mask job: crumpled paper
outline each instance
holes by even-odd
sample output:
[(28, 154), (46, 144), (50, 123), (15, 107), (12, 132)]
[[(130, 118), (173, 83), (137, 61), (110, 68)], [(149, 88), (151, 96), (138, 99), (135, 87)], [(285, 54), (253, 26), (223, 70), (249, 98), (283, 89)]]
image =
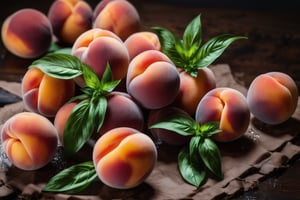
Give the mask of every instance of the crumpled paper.
[[(61, 169), (69, 165), (63, 160), (62, 151), (58, 153), (51, 163), (42, 169), (34, 171), (23, 171), (12, 166), (8, 166), (7, 169), (0, 172), (0, 194), (10, 191), (16, 196), (22, 199), (56, 199), (60, 200), (67, 199), (89, 199), (93, 200), (104, 199), (199, 199), (203, 200), (220, 199), (229, 199), (236, 194), (254, 188), (272, 172), (279, 169), (289, 167), (289, 161), (300, 153), (300, 147), (295, 142), (300, 129), (300, 101), (298, 101), (297, 109), (293, 116), (289, 120), (282, 124), (273, 126), (265, 124), (252, 117), (251, 122), (247, 131), (243, 137), (235, 141), (227, 143), (217, 143), (220, 149), (222, 158), (222, 169), (224, 173), (224, 180), (217, 180), (209, 178), (199, 190), (183, 181), (177, 167), (177, 155), (181, 147), (163, 145), (158, 145), (158, 161), (153, 171), (144, 183), (135, 188), (124, 190), (120, 190), (111, 188), (98, 181), (93, 182), (84, 192), (74, 195), (66, 194), (46, 193), (41, 191), (49, 179)], [(230, 87), (238, 90), (246, 95), (247, 89), (235, 81), (228, 65), (224, 64), (210, 66), (215, 74), (217, 82), (217, 87)], [(2, 124), (11, 116), (19, 112), (26, 111), (22, 102), (17, 102), (0, 108), (0, 124)], [(0, 87), (16, 95), (20, 96), (20, 84), (0, 81)], [(91, 147), (87, 146), (77, 154), (73, 161), (78, 163), (87, 160), (91, 160)]]

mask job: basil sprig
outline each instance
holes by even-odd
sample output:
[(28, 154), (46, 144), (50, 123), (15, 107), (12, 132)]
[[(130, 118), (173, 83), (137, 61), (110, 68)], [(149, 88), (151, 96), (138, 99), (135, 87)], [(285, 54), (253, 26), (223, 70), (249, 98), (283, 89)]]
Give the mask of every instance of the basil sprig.
[(92, 162), (93, 161), (87, 161), (85, 162), (73, 165), (70, 167), (61, 171), (50, 179), (46, 185), (44, 186), (42, 190), (46, 192), (63, 192), (71, 194), (74, 193), (78, 193), (82, 191), (90, 185), (93, 181), (97, 179), (97, 174), (95, 170), (95, 168)]
[(204, 184), (208, 176), (209, 172), (215, 176), (216, 178), (223, 179), (223, 175), (221, 167), (221, 156), (218, 147), (210, 137), (215, 134), (221, 132), (218, 127), (219, 127), (219, 122), (209, 122), (202, 125), (196, 122), (193, 118), (189, 116), (180, 115), (176, 115), (171, 118), (165, 121), (158, 122), (148, 128), (157, 128), (166, 129), (177, 133), (184, 136), (190, 136), (191, 138), (188, 146), (184, 146), (178, 155), (178, 164), (181, 175), (185, 181), (197, 187), (199, 187)]
[(224, 51), (230, 44), (237, 40), (242, 39), (247, 39), (243, 36), (236, 36), (229, 34), (224, 34), (213, 37), (201, 46), (202, 42), (202, 27), (200, 15), (198, 15), (187, 25), (184, 31), (182, 40), (174, 34), (168, 30), (162, 27), (154, 27), (152, 28), (156, 33), (158, 37), (161, 44), (162, 50), (174, 63), (177, 67), (181, 68), (194, 77), (197, 77), (199, 69), (206, 67), (213, 63)]

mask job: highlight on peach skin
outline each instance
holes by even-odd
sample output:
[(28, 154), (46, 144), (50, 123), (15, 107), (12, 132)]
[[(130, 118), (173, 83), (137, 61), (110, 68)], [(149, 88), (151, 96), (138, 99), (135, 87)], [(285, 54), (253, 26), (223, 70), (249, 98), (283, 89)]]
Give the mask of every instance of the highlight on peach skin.
[[(173, 145), (181, 145), (186, 144), (190, 141), (190, 137), (184, 136), (181, 135), (175, 132), (169, 130), (158, 128), (152, 128), (151, 127), (150, 132), (157, 141), (158, 143), (162, 142)], [(189, 116), (189, 114), (183, 110), (179, 108), (170, 106), (169, 106), (159, 109), (152, 110), (149, 112), (148, 121), (148, 127), (156, 123), (167, 120), (173, 117), (178, 115)]]
[(53, 28), (53, 32), (59, 42), (64, 43), (62, 44), (72, 45), (80, 34), (92, 28), (92, 23), (93, 11), (91, 7), (90, 7), (88, 3), (82, 0), (57, 0), (52, 3), (48, 12), (48, 17), (50, 21)]
[(134, 33), (127, 38), (124, 42), (124, 43), (128, 50), (130, 60), (132, 60), (138, 54), (147, 50), (161, 50), (161, 47), (160, 42), (157, 35), (151, 32), (147, 31), (144, 31), (140, 32)]
[(208, 123), (206, 122), (216, 121), (220, 122), (219, 130), (223, 131), (212, 136), (216, 141), (223, 142), (227, 142), (235, 140), (242, 136), (248, 128), (250, 121), (250, 113), (246, 98), (242, 93), (237, 90), (230, 88), (224, 87), (216, 88), (208, 92), (202, 99), (197, 106), (195, 120), (201, 124)]
[(3, 148), (9, 159), (15, 166), (21, 169), (26, 170), (35, 170), (43, 167), (49, 163), (52, 159), (55, 153), (57, 145), (57, 132), (55, 128), (51, 122), (46, 118), (41, 115), (35, 113), (29, 112), (23, 112), (16, 114), (7, 120), (4, 124), (1, 131), (1, 139)]
[(178, 94), (180, 82), (179, 73), (176, 67), (170, 59), (166, 55), (161, 52), (157, 50), (148, 50), (139, 54), (129, 63), (127, 76), (126, 79), (126, 88), (128, 93), (143, 107), (147, 109), (158, 109), (166, 106), (172, 103)]
[(108, 63), (109, 63), (111, 69), (115, 80), (119, 80), (125, 78), (127, 71), (129, 62), (129, 58), (128, 51), (122, 40), (118, 36), (112, 32), (104, 29), (95, 28), (87, 31), (80, 35), (76, 40), (72, 48), (72, 55), (80, 59), (84, 63), (93, 69), (100, 79), (101, 78), (106, 68)]
[(28, 69), (23, 78), (21, 84), (21, 88), (23, 101), (27, 109), (30, 111), (38, 113), (48, 117), (54, 117), (59, 108), (64, 104), (72, 97), (74, 96), (75, 92), (75, 84), (72, 79), (66, 80), (54, 78), (49, 76), (45, 74), (39, 69), (35, 67), (31, 67), (33, 68)]
[(51, 24), (48, 18), (43, 13), (39, 11), (34, 9), (27, 8), (25, 9), (21, 9), (7, 17), (3, 23), (1, 33), (4, 46), (13, 54), (19, 57), (24, 58), (36, 58), (45, 54), (48, 50), (51, 44), (52, 40), (52, 33), (53, 33)]
[(253, 80), (249, 87), (247, 95), (247, 99), (251, 113), (258, 119), (267, 124), (278, 124), (282, 123), (290, 118), (295, 111), (298, 103), (298, 91), (297, 86), (293, 79), (288, 75), (284, 73), (280, 72), (269, 72), (258, 76)]
[(99, 28), (108, 30), (113, 32), (120, 37), (123, 41), (127, 39), (127, 37), (136, 32), (140, 31), (141, 27), (141, 22), (139, 14), (135, 7), (129, 1), (123, 0), (111, 0), (105, 1), (105, 0), (99, 2), (94, 11), (93, 28)]
[(93, 150), (93, 161), (97, 175), (103, 183), (111, 187), (121, 189), (126, 189), (135, 187), (142, 183), (151, 173), (157, 161), (157, 151), (154, 143), (149, 136), (135, 129), (124, 127), (121, 127), (112, 129), (99, 138), (96, 143)]

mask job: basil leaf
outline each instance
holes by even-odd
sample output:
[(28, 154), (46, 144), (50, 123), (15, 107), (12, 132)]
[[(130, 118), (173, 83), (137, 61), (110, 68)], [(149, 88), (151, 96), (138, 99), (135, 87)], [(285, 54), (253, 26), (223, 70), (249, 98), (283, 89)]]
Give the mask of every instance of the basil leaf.
[(94, 121), (92, 120), (94, 113), (95, 112), (90, 112), (90, 108), (91, 106), (90, 101), (89, 99), (85, 99), (78, 103), (73, 109), (67, 121), (64, 129), (64, 133), (63, 138), (64, 136), (64, 150), (66, 154), (67, 155), (71, 155), (76, 152), (80, 150), (81, 148), (91, 136), (93, 134), (95, 127)]
[(209, 138), (205, 138), (201, 144), (199, 146), (199, 153), (201, 156), (203, 162), (208, 169), (215, 175), (219, 178), (221, 179), (223, 178), (223, 174), (221, 168), (221, 156), (218, 148), (216, 144)]
[(188, 136), (195, 135), (195, 124), (197, 124), (194, 119), (188, 116), (178, 115), (179, 116), (174, 116), (174, 117), (165, 121), (163, 121), (156, 123), (149, 127), (150, 128), (160, 128), (165, 129), (176, 132), (177, 133), (184, 136)]
[(230, 34), (225, 34), (214, 37), (208, 41), (200, 48), (198, 53), (197, 54), (193, 59), (194, 65), (198, 67), (198, 69), (208, 66), (218, 58), (231, 43), (239, 39), (244, 39), (247, 37), (239, 36), (234, 36)]
[(176, 66), (180, 66), (184, 65), (185, 62), (183, 58), (184, 54), (183, 55), (184, 50), (182, 46), (182, 44), (179, 38), (176, 37), (173, 33), (166, 29), (161, 27), (152, 27), (152, 28), (156, 33), (159, 39), (162, 49), (163, 53), (165, 53), (172, 61)]
[(113, 74), (109, 64), (108, 63), (102, 77), (101, 82), (102, 91), (105, 93), (108, 93), (112, 92), (121, 81), (122, 80), (114, 80), (113, 78)]
[(84, 65), (82, 66), (83, 76), (84, 80), (87, 87), (89, 87), (95, 89), (100, 87), (100, 83), (99, 79), (97, 75), (89, 66)]
[(100, 128), (101, 128), (104, 121), (107, 108), (107, 100), (105, 96), (98, 96), (93, 98), (92, 97), (91, 103), (92, 101), (90, 108), (90, 113), (94, 113), (92, 119), (94, 121), (96, 132), (99, 132)]
[(189, 143), (189, 151), (191, 159), (192, 162), (199, 163), (199, 162), (201, 158), (199, 153), (199, 149), (198, 148), (201, 141), (201, 137), (199, 136), (195, 136), (193, 137), (192, 137)]
[(187, 55), (185, 56), (189, 58), (195, 54), (199, 47), (201, 43), (202, 39), (202, 34), (201, 19), (199, 14), (198, 16), (191, 21), (187, 26), (184, 32), (183, 37), (183, 45)]
[(208, 122), (200, 126), (200, 134), (204, 137), (211, 137), (211, 136), (220, 132), (221, 132), (223, 131), (219, 129), (220, 122)]
[(188, 149), (189, 148), (183, 148), (179, 153), (178, 157), (178, 161), (179, 169), (181, 175), (185, 181), (194, 186), (199, 187), (205, 182), (206, 176), (206, 172), (199, 166), (195, 165), (195, 163), (191, 161), (190, 156)]
[(33, 67), (37, 67), (38, 68), (46, 74), (52, 77), (62, 79), (71, 79), (79, 76), (83, 74), (81, 69), (82, 65), (82, 62), (77, 58), (71, 55), (70, 55), (63, 53), (50, 53), (43, 57), (32, 62), (32, 63), (29, 68)]
[(46, 185), (42, 190), (48, 192), (60, 192), (73, 193), (77, 193), (82, 191), (89, 186), (91, 182), (95, 180), (97, 178), (97, 174), (94, 167), (93, 163), (90, 161), (74, 165), (68, 168), (61, 171), (50, 179)]

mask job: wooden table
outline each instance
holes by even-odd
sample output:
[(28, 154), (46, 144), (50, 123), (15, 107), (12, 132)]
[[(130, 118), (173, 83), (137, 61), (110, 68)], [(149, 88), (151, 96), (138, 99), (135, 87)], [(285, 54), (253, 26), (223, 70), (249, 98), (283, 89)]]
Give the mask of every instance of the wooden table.
[[(169, 29), (176, 33), (180, 36), (187, 23), (195, 16), (201, 13), (204, 40), (221, 33), (229, 33), (247, 36), (248, 40), (240, 41), (233, 44), (230, 47), (214, 64), (227, 63), (230, 67), (235, 80), (247, 88), (255, 76), (262, 73), (270, 71), (281, 71), (287, 73), (296, 81), (298, 88), (300, 88), (300, 15), (299, 11), (300, 7), (293, 1), (285, 1), (281, 2), (273, 1), (262, 1), (264, 2), (247, 1), (246, 6), (229, 4), (230, 1), (220, 4), (215, 3), (219, 1), (208, 1), (198, 2), (197, 5), (172, 4), (161, 1), (144, 1), (133, 0), (131, 1), (136, 7), (140, 14), (144, 30), (149, 30), (153, 26), (161, 26)], [(277, 200), (300, 199), (300, 160), (296, 159), (291, 161), (289, 168), (271, 174), (269, 178), (260, 183), (258, 187), (235, 198), (236, 200), (249, 199), (268, 199)], [(31, 63), (31, 60), (23, 60), (8, 53), (0, 42), (0, 80), (15, 81), (20, 81), (26, 69), (26, 66)], [(27, 0), (21, 1), (16, 4), (6, 0), (1, 0), (0, 5), (0, 21), (2, 22), (6, 16), (19, 9), (27, 7), (36, 8), (46, 13), (52, 1), (48, 0), (42, 1)], [(90, 6), (95, 6), (98, 1), (89, 0)], [(300, 145), (300, 139), (296, 141)], [(279, 3), (286, 3), (284, 6)]]

